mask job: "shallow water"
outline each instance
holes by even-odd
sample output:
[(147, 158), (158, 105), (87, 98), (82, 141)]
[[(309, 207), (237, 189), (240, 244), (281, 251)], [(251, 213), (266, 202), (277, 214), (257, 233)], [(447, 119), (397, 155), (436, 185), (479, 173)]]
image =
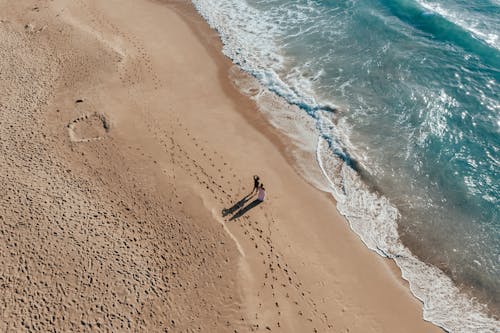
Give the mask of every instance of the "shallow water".
[(498, 332), (500, 328), (498, 321), (490, 318), (481, 304), (489, 304), (494, 315), (500, 304), (500, 101), (500, 38), (500, 5), (497, 1), (421, 0), (384, 1), (380, 0), (323, 1), (301, 0), (193, 0), (195, 6), (211, 25), (218, 30), (224, 43), (224, 51), (233, 61), (255, 77), (265, 89), (281, 97), (314, 122), (314, 134), (317, 138), (317, 161), (325, 176), (321, 180), (339, 202), (338, 207), (367, 245), (374, 250), (397, 261), (414, 294), (424, 301), (424, 317), (453, 332)]

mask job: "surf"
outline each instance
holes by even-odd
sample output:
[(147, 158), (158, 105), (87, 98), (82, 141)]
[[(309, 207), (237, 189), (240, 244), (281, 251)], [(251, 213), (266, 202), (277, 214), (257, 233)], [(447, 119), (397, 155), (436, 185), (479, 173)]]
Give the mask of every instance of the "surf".
[[(451, 15), (443, 16), (443, 10), (431, 10), (432, 7), (424, 2), (418, 2), (411, 0), (399, 0), (395, 1), (384, 1), (383, 4), (390, 12), (402, 21), (426, 36), (426, 37), (441, 43), (445, 43), (453, 47), (461, 47), (465, 52), (479, 56), (482, 62), (488, 65), (491, 70), (497, 70), (500, 65), (500, 59), (499, 50), (489, 44), (484, 40), (478, 38), (468, 29), (454, 21), (449, 19)], [(434, 7), (439, 9), (442, 7)]]

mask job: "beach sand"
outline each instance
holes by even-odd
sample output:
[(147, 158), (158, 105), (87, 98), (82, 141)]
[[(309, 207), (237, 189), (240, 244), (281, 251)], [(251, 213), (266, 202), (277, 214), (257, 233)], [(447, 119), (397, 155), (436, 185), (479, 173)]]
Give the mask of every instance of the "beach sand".
[[(292, 165), (286, 138), (272, 127), (251, 100), (239, 93), (227, 76), (233, 64), (221, 54), (221, 42), (186, 1), (108, 0), (79, 0), (0, 1), (0, 278), (0, 332), (90, 332), (442, 332), (422, 318), (422, 304), (412, 296), (395, 265), (367, 249), (336, 210), (333, 199), (305, 182)], [(237, 218), (230, 219), (237, 211), (233, 206), (252, 190), (254, 173), (259, 175), (267, 190), (266, 200)]]

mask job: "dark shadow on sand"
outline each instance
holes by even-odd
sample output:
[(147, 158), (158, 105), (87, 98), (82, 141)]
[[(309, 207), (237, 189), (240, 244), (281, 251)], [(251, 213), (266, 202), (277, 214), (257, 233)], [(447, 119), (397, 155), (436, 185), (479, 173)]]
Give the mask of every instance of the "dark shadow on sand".
[(231, 221), (238, 218), (242, 216), (247, 212), (253, 208), (259, 205), (262, 201), (256, 199), (253, 201), (245, 207), (242, 208), (233, 215), (230, 219), (230, 221)]
[(226, 209), (226, 208), (222, 210), (222, 216), (224, 217), (226, 216), (234, 213), (243, 207), (247, 201), (251, 198), (252, 194), (253, 193), (246, 195), (246, 196), (237, 202), (232, 206), (231, 207)]

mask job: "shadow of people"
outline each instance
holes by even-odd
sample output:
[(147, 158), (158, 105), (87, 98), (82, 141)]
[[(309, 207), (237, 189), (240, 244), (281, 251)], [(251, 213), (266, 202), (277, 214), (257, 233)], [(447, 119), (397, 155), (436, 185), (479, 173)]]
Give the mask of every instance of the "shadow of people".
[(247, 212), (253, 208), (257, 206), (263, 202), (263, 201), (256, 199), (253, 201), (245, 207), (242, 208), (233, 215), (230, 219), (230, 221), (231, 221), (238, 218), (242, 216)]
[(244, 206), (245, 203), (251, 198), (252, 194), (249, 194), (237, 202), (232, 206), (231, 207), (226, 209), (226, 208), (222, 210), (222, 216), (224, 217), (228, 215), (232, 214)]

